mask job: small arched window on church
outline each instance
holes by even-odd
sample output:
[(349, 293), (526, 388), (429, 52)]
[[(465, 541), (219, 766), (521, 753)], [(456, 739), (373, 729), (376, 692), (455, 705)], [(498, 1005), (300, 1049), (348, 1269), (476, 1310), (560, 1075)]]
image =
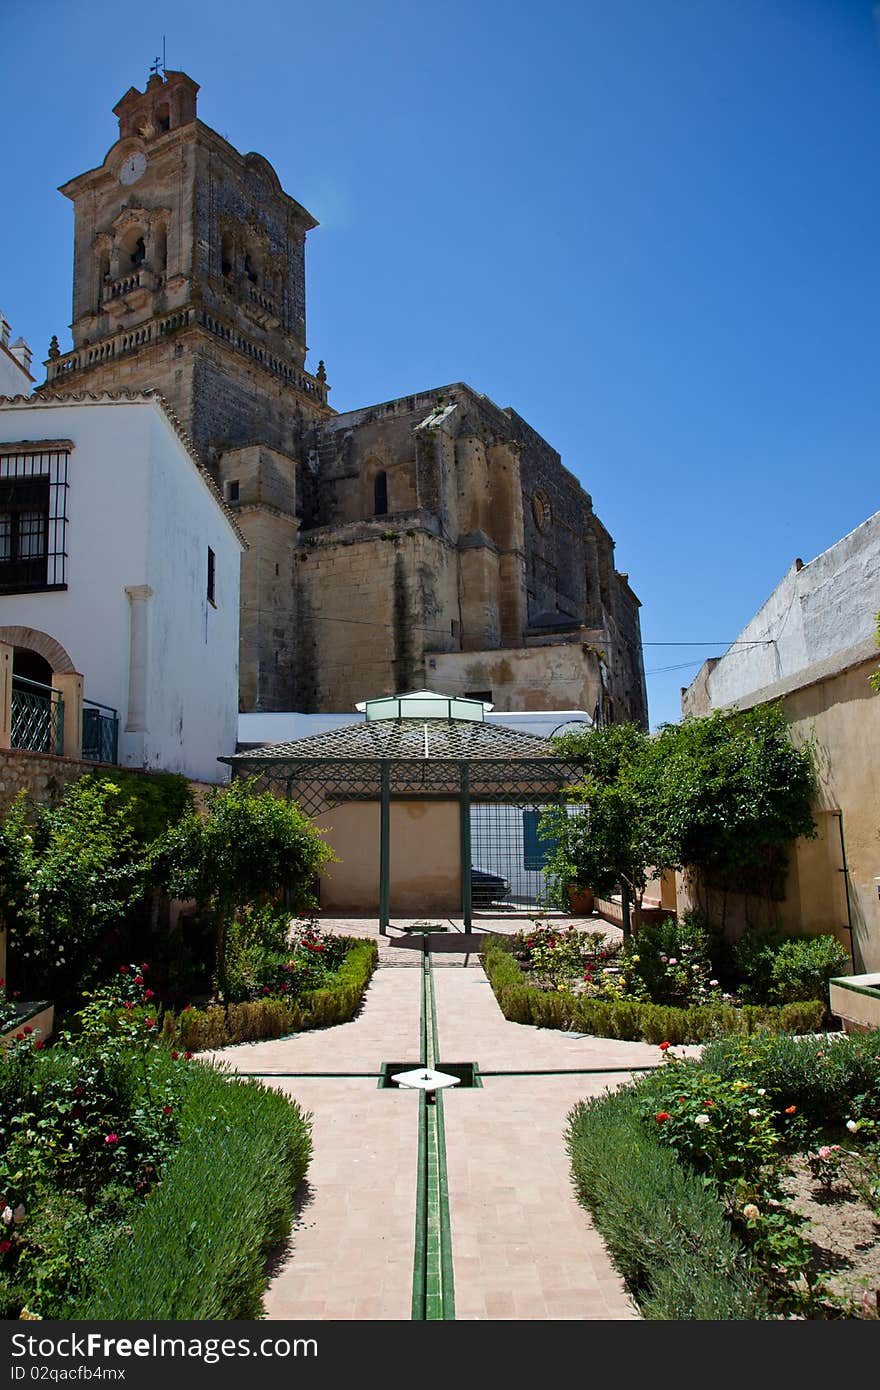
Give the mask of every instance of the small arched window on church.
[(102, 305), (104, 293), (104, 288), (110, 277), (110, 251), (105, 249), (100, 252), (98, 258), (98, 293), (97, 295), (99, 311)]
[(380, 516), (388, 514), (388, 494), (387, 473), (383, 470), (376, 473), (373, 484), (374, 498), (374, 515)]
[(259, 273), (255, 257), (248, 251), (245, 256), (244, 269), (249, 280), (255, 285), (258, 283)]
[(137, 237), (130, 255), (131, 265), (136, 268), (143, 264), (146, 254), (145, 241), (143, 235)]
[(170, 128), (170, 111), (168, 106), (158, 107), (156, 113), (158, 132), (167, 132)]
[(166, 268), (167, 256), (167, 230), (164, 223), (159, 223), (155, 228), (153, 242), (154, 249), (153, 254), (153, 269), (158, 274), (163, 274)]
[(232, 276), (234, 268), (234, 239), (232, 233), (227, 231), (222, 235), (221, 252), (221, 269), (223, 277), (228, 277)]

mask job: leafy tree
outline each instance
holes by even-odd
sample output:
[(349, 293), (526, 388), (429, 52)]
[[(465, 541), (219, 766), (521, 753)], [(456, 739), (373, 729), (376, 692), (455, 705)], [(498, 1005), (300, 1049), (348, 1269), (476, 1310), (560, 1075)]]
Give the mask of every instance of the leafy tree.
[(567, 885), (604, 894), (624, 884), (634, 903), (636, 928), (640, 922), (642, 901), (649, 878), (658, 870), (673, 865), (677, 848), (669, 838), (663, 817), (658, 815), (657, 779), (662, 771), (653, 739), (634, 724), (598, 727), (562, 736), (556, 740), (561, 756), (581, 762), (584, 772), (583, 781), (566, 790), (566, 805), (550, 807), (541, 820), (541, 836), (555, 838), (556, 846), (547, 863), (551, 897), (559, 906), (567, 906)]
[[(880, 668), (876, 669), (869, 678), (869, 683), (875, 691), (880, 691)], [(878, 612), (875, 621), (876, 626), (875, 629), (876, 643), (880, 648), (880, 612)]]
[(637, 926), (647, 879), (668, 868), (697, 868), (703, 881), (724, 891), (767, 892), (783, 880), (790, 843), (816, 833), (811, 807), (815, 784), (811, 747), (794, 745), (781, 704), (744, 711), (722, 712), (664, 727), (652, 737), (630, 724), (568, 734), (556, 740), (561, 755), (582, 763), (584, 780), (566, 791), (569, 806), (551, 808), (541, 820), (542, 835), (555, 837), (558, 845), (548, 864), (552, 897), (562, 906), (567, 883), (602, 893), (624, 884), (633, 896)]
[(113, 781), (86, 777), (69, 787), (57, 807), (32, 806), (20, 795), (0, 829), (0, 865), (2, 869), (0, 916), (7, 926), (10, 968), (20, 993), (68, 997), (90, 978), (96, 964), (96, 944), (148, 891), (147, 868), (142, 848), (132, 831), (125, 797)]
[(697, 868), (705, 886), (712, 885), (721, 890), (770, 895), (781, 888), (787, 867), (789, 846), (799, 837), (811, 838), (817, 833), (811, 806), (816, 787), (811, 744), (794, 745), (781, 702), (742, 711), (717, 711), (708, 716), (662, 727), (656, 739), (656, 752), (663, 772), (657, 783), (657, 812), (664, 820), (671, 843), (677, 845), (677, 868)]
[(255, 794), (251, 781), (237, 779), (226, 788), (212, 789), (204, 816), (191, 812), (166, 834), (154, 857), (154, 867), (166, 890), (178, 898), (194, 898), (213, 913), (215, 928), (215, 961), (217, 988), (224, 1002), (228, 1002), (228, 979), (227, 944), (230, 924), (239, 909), (258, 902), (282, 889), (288, 889), (294, 909), (313, 903), (313, 882), (323, 865), (333, 858), (330, 848), (296, 803), (282, 801), (269, 793)]

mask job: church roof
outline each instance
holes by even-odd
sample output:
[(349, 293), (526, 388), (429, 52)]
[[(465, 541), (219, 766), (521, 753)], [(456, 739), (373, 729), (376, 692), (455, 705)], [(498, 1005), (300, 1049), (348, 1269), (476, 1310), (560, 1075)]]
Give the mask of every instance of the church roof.
[(284, 761), (362, 760), (429, 760), (466, 761), (490, 759), (515, 761), (559, 758), (554, 745), (545, 737), (490, 723), (452, 719), (402, 718), (359, 722), (290, 742), (266, 745), (223, 758), (219, 761), (242, 768), (248, 764)]

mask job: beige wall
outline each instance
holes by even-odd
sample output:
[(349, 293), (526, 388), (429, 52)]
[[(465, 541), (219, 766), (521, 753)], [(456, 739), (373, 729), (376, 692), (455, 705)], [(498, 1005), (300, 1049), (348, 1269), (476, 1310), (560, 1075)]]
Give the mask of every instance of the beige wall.
[[(461, 908), (461, 881), (459, 863), (459, 810), (457, 802), (393, 801), (390, 808), (390, 903), (392, 916), (420, 917), (426, 914), (459, 915)], [(379, 913), (379, 806), (377, 802), (345, 803), (315, 818), (315, 824), (327, 830), (327, 840), (341, 862), (330, 864), (321, 879), (320, 897), (322, 909), (348, 912)]]
[[(880, 904), (874, 879), (880, 875), (880, 696), (870, 689), (867, 679), (877, 663), (874, 657), (784, 696), (784, 705), (796, 741), (815, 738), (819, 790), (814, 809), (819, 834), (815, 840), (799, 840), (793, 849), (784, 902), (762, 903), (731, 895), (727, 905), (727, 923), (732, 932), (741, 931), (749, 920), (759, 923), (777, 922), (792, 930), (833, 931), (849, 946), (840, 831), (841, 815), (848, 871), (856, 971), (880, 971)], [(679, 908), (685, 908), (698, 897), (685, 879), (680, 885)], [(712, 901), (713, 910), (720, 911), (720, 902)]]
[(495, 709), (501, 711), (534, 711), (571, 708), (593, 710), (600, 694), (599, 661), (591, 644), (572, 642), (563, 644), (495, 651), (433, 653), (428, 656), (426, 678), (430, 686), (450, 694), (463, 694), (468, 691), (491, 690)]

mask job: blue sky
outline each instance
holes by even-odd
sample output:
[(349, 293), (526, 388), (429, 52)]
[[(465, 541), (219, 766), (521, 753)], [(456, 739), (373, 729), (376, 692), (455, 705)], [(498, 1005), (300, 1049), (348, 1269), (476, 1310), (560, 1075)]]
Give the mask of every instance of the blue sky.
[(135, 12), (103, 0), (45, 1), (0, 10), (4, 78), (0, 306), (42, 360), (52, 332), (69, 345), (72, 210), (56, 185), (101, 161), (116, 135), (111, 108), (130, 85), (142, 86), (165, 34), (168, 67), (184, 69), (200, 83), (199, 115), (240, 149), (264, 152), (286, 186), (323, 224), (308, 239), (310, 366), (324, 357), (338, 410), (462, 379), (523, 415), (562, 453), (617, 542), (616, 560), (640, 596), (652, 724), (678, 717), (678, 695), (704, 658), (735, 637), (797, 555), (808, 561), (878, 509), (880, 278), (880, 46), (874, 5), (867, 0), (655, 0), (460, 0), (443, 4), (325, 0), (311, 7), (272, 0), (248, 7), (222, 0), (154, 3)]

